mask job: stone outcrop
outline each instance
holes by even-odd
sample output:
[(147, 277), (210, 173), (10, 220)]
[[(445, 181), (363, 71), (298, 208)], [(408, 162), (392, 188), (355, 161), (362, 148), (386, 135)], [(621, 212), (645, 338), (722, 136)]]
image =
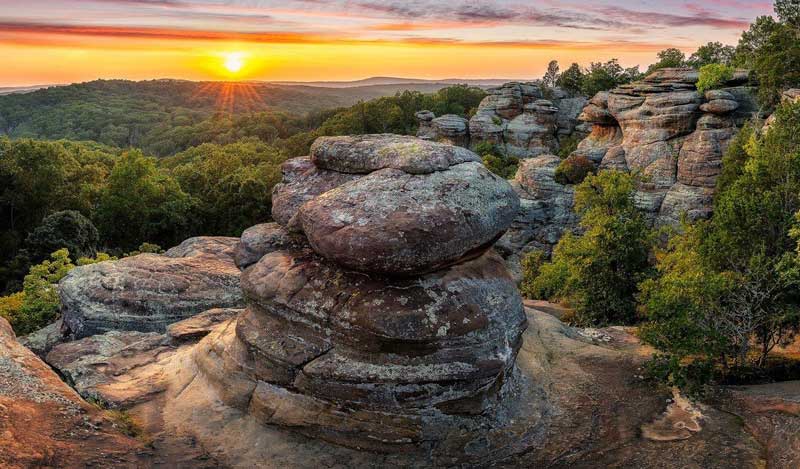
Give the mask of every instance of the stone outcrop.
[(14, 469), (41, 467), (77, 468), (94, 467), (105, 467), (134, 468), (143, 467), (147, 451), (142, 443), (117, 431), (112, 421), (98, 408), (87, 403), (47, 365), (17, 341), (10, 326), (4, 319), (0, 317), (0, 436), (0, 467)]
[(110, 331), (122, 331), (163, 332), (168, 325), (214, 307), (234, 307), (243, 305), (243, 298), (239, 286), (239, 270), (234, 263), (234, 248), (238, 242), (238, 238), (201, 237), (192, 238), (169, 250), (164, 255), (146, 254), (74, 268), (59, 284), (64, 331), (73, 338), (80, 338)]
[(557, 153), (561, 143), (566, 138), (584, 136), (589, 132), (589, 126), (579, 123), (577, 118), (586, 102), (585, 97), (570, 97), (560, 89), (548, 87), (546, 100), (539, 84), (511, 82), (488, 90), (489, 95), (481, 102), (475, 114), (468, 122), (459, 116), (449, 115), (437, 117), (429, 111), (421, 111), (416, 114), (419, 124), (418, 137), (473, 148), (483, 142), (489, 142), (505, 154), (520, 158), (528, 158), (548, 153)]
[[(248, 305), (231, 326), (210, 335), (193, 352), (199, 368), (211, 383), (217, 383), (223, 401), (267, 423), (347, 446), (384, 452), (431, 451), (454, 428), (470, 429), (464, 443), (480, 444), (485, 426), (502, 426), (509, 423), (491, 410), (516, 390), (514, 362), (526, 324), (521, 299), (501, 257), (490, 247), (512, 222), (519, 205), (509, 184), (487, 171), (468, 150), (427, 141), (381, 135), (321, 138), (313, 145), (311, 159), (286, 162), (284, 185), (276, 189), (287, 200), (306, 199), (301, 205), (285, 210), (280, 226), (254, 227), (251, 232), (262, 234), (244, 237), (238, 251), (263, 255), (244, 271), (241, 283)], [(321, 171), (358, 176), (310, 197), (303, 178), (315, 181)], [(291, 228), (306, 236), (308, 243), (290, 245), (272, 241)], [(311, 161), (301, 175), (290, 170)]]
[[(677, 224), (684, 214), (691, 220), (709, 217), (716, 177), (720, 174), (723, 153), (740, 125), (756, 113), (753, 89), (747, 85), (747, 74), (739, 71), (724, 88), (701, 95), (695, 87), (698, 77), (697, 71), (689, 69), (661, 69), (639, 81), (595, 95), (582, 110), (579, 120), (591, 125), (591, 133), (581, 141), (572, 156), (580, 155), (595, 163), (599, 169), (613, 169), (636, 172), (643, 178), (636, 194), (636, 202), (656, 225)], [(556, 183), (551, 177), (558, 160), (545, 154), (521, 165), (516, 179), (515, 188), (525, 208), (500, 244), (515, 268), (520, 253), (532, 249), (549, 250), (565, 230), (573, 229), (577, 220), (567, 213), (572, 205), (572, 189)]]

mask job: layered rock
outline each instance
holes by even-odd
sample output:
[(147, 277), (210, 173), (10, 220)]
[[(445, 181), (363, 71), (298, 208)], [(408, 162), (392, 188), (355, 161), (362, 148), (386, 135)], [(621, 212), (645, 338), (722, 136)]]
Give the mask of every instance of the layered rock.
[[(455, 427), (472, 429), (467, 441), (480, 442), (484, 426), (503, 426), (506, 417), (493, 414), (492, 408), (516, 389), (514, 363), (526, 325), (521, 299), (501, 257), (490, 247), (511, 223), (520, 205), (510, 186), (476, 162), (477, 156), (463, 149), (422, 140), (379, 135), (372, 136), (317, 139), (310, 159), (288, 162), (283, 186), (276, 189), (285, 200), (297, 200), (299, 191), (306, 202), (282, 208), (281, 226), (253, 228), (265, 242), (243, 241), (241, 251), (262, 257), (243, 272), (242, 285), (248, 306), (231, 327), (211, 335), (193, 351), (197, 364), (210, 382), (216, 383), (223, 400), (265, 423), (289, 428), (314, 437), (357, 448), (389, 452), (429, 450)], [(322, 171), (354, 176), (338, 186), (309, 197), (303, 178), (316, 181)], [(307, 243), (282, 244), (280, 231), (294, 230), (307, 238)], [(300, 175), (290, 169), (311, 163)]]
[(437, 117), (429, 111), (421, 111), (416, 114), (419, 124), (418, 137), (473, 148), (483, 142), (489, 142), (505, 154), (521, 158), (530, 158), (541, 154), (558, 152), (562, 140), (575, 135), (582, 136), (588, 133), (588, 126), (579, 124), (577, 118), (586, 102), (584, 97), (570, 97), (559, 89), (546, 89), (549, 99), (545, 99), (540, 86), (534, 83), (511, 82), (488, 90), (489, 95), (481, 102), (475, 114), (468, 122), (459, 116), (449, 115)]
[(59, 284), (64, 331), (73, 338), (80, 338), (111, 331), (163, 332), (168, 325), (215, 307), (234, 307), (243, 305), (243, 299), (239, 285), (239, 270), (234, 263), (234, 249), (238, 242), (237, 238), (202, 237), (189, 239), (169, 250), (164, 255), (146, 254), (74, 268)]
[[(709, 217), (714, 186), (721, 169), (722, 156), (739, 126), (756, 112), (752, 88), (746, 85), (747, 74), (741, 71), (722, 89), (709, 91), (703, 96), (696, 90), (697, 72), (691, 69), (662, 69), (639, 81), (597, 94), (585, 106), (579, 118), (591, 126), (591, 133), (580, 143), (573, 154), (585, 157), (602, 169), (612, 169), (636, 172), (643, 178), (636, 193), (636, 202), (655, 224), (677, 224), (684, 214), (691, 220)], [(552, 181), (552, 170), (557, 161), (549, 156), (542, 156), (535, 162), (521, 165), (515, 188), (526, 206), (533, 208), (522, 213), (502, 242), (514, 262), (519, 253), (535, 248), (548, 250), (564, 231), (574, 228), (575, 218), (563, 212), (572, 205), (571, 190)], [(542, 181), (557, 188), (540, 194)]]

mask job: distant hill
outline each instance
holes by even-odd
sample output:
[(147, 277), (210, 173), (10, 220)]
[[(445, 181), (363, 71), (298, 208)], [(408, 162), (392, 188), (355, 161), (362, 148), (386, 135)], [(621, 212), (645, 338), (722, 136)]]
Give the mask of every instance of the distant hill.
[[(204, 135), (217, 132), (219, 128), (236, 128), (232, 121), (246, 114), (262, 112), (287, 114), (274, 119), (285, 122), (305, 119), (320, 120), (315, 114), (333, 109), (349, 107), (359, 102), (396, 94), (404, 90), (432, 93), (451, 85), (447, 83), (379, 83), (383, 79), (367, 80), (368, 85), (340, 87), (336, 88), (295, 84), (291, 85), (256, 82), (195, 82), (183, 80), (161, 79), (145, 81), (102, 80), (0, 95), (0, 134), (18, 138), (26, 137), (44, 139), (91, 140), (118, 147), (140, 147), (159, 155), (169, 154), (194, 142), (208, 140)], [(301, 122), (292, 125), (312, 126)]]
[(31, 85), (33, 86), (11, 87), (0, 87), (0, 95), (14, 94), (23, 93), (27, 93), (41, 89), (46, 88), (53, 86), (63, 86), (61, 85)]
[(381, 85), (409, 85), (411, 84), (422, 85), (447, 86), (457, 84), (467, 84), (480, 87), (488, 87), (499, 86), (510, 81), (515, 81), (508, 79), (463, 79), (457, 78), (433, 80), (410, 78), (386, 77), (370, 77), (372, 78), (350, 81), (313, 81), (309, 82), (291, 81), (277, 81), (268, 83), (279, 85), (303, 86), (337, 88), (348, 88)]

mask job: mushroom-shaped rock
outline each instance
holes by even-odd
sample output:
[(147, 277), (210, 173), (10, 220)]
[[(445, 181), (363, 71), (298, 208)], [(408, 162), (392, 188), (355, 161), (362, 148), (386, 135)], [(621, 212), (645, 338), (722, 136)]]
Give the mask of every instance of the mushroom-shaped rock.
[(365, 174), (388, 168), (400, 170), (410, 174), (426, 174), (447, 169), (453, 165), (473, 161), (481, 161), (479, 156), (464, 148), (420, 139), (414, 137), (388, 134), (377, 134), (377, 135), (322, 137), (316, 140), (311, 149), (311, 161), (320, 169), (353, 174)]
[(519, 201), (509, 184), (489, 171), (479, 163), (469, 162), (452, 166), (449, 170), (420, 175), (406, 173), (396, 169), (384, 169), (338, 187), (304, 204), (299, 214), (303, 229), (312, 247), (320, 254), (346, 267), (366, 272), (412, 274), (434, 270), (482, 252), (509, 227), (519, 208)]

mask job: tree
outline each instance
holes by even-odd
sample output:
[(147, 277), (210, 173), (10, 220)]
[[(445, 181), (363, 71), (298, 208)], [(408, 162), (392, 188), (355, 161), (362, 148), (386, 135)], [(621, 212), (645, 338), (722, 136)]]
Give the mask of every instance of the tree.
[(139, 150), (131, 150), (123, 155), (113, 168), (107, 186), (103, 189), (97, 210), (97, 223), (103, 238), (113, 246), (125, 249), (133, 249), (144, 241), (152, 241), (162, 245), (173, 245), (190, 235), (195, 222), (194, 211), (196, 202), (183, 191), (175, 179), (157, 168), (154, 159), (145, 157)]
[(775, 0), (774, 5), (774, 9), (778, 17), (781, 21), (794, 27), (800, 28), (800, 0)]
[(700, 68), (698, 81), (696, 85), (697, 89), (700, 93), (704, 93), (709, 90), (720, 88), (733, 78), (734, 74), (734, 68), (730, 66), (717, 63), (711, 63)]
[[(605, 63), (597, 62), (591, 63), (589, 68), (582, 78), (581, 90), (584, 95), (589, 96), (593, 96), (600, 91), (605, 91), (629, 82), (636, 77), (631, 69), (626, 70), (619, 64), (617, 59), (612, 59)], [(638, 71), (638, 67), (634, 70)]]
[(735, 49), (733, 46), (725, 45), (719, 42), (711, 42), (699, 47), (697, 51), (692, 54), (687, 61), (687, 65), (692, 67), (698, 69), (706, 65), (713, 64), (731, 65), (735, 54)]
[(99, 232), (90, 220), (75, 210), (66, 210), (53, 213), (44, 218), (41, 224), (28, 235), (25, 244), (32, 257), (33, 262), (39, 262), (57, 250), (65, 248), (78, 257), (93, 257), (96, 253), (99, 241)]
[(516, 174), (519, 163), (519, 158), (508, 155), (498, 149), (497, 146), (489, 142), (483, 141), (476, 146), (475, 151), (481, 157), (484, 164), (490, 171), (505, 179), (512, 179)]
[(581, 68), (577, 63), (573, 63), (569, 68), (559, 75), (556, 81), (556, 85), (567, 92), (573, 95), (577, 95), (581, 92), (582, 88), (584, 74)]
[(543, 84), (548, 87), (554, 87), (558, 81), (559, 75), (559, 66), (557, 60), (551, 60), (548, 65), (547, 71), (542, 79)]
[(579, 214), (581, 234), (565, 234), (555, 247), (551, 262), (531, 270), (537, 273), (536, 279), (525, 279), (526, 291), (541, 298), (566, 300), (575, 310), (575, 321), (582, 325), (597, 325), (613, 323), (632, 323), (635, 319), (637, 286), (649, 273), (648, 256), (652, 242), (652, 236), (646, 220), (634, 204), (635, 180), (629, 173), (617, 171), (602, 171), (596, 175), (590, 175), (576, 187), (575, 210)]
[(800, 327), (800, 264), (797, 250), (800, 227), (796, 218), (800, 203), (800, 104), (779, 107), (774, 123), (764, 135), (758, 135), (751, 127), (745, 130), (747, 137), (734, 140), (725, 155), (724, 163), (730, 166), (719, 180), (712, 219), (685, 228), (684, 233), (673, 238), (667, 251), (658, 255), (658, 276), (641, 284), (643, 312), (651, 320), (642, 333), (644, 340), (675, 356), (678, 365), (687, 356), (709, 361), (725, 370), (751, 365), (763, 366), (770, 351), (777, 345), (785, 343)]
[(658, 61), (650, 66), (647, 71), (647, 75), (659, 69), (666, 68), (674, 68), (686, 66), (686, 58), (684, 53), (678, 49), (674, 48), (668, 48), (657, 53)]

